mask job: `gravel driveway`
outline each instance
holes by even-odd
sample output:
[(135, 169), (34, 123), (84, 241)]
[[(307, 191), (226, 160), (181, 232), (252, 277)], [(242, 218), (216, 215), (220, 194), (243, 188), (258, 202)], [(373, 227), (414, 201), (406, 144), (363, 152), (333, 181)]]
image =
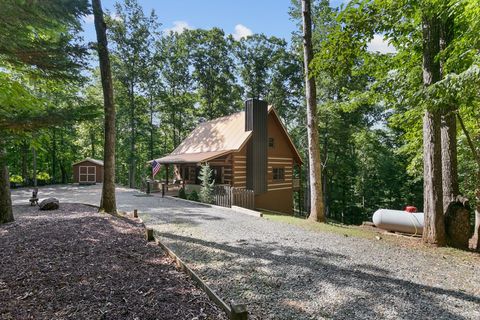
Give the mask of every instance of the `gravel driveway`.
[[(127, 211), (138, 208), (145, 223), (155, 229), (160, 239), (190, 265), (227, 301), (231, 299), (248, 303), (253, 319), (427, 319), (480, 319), (480, 259), (468, 260), (407, 248), (393, 246), (382, 241), (354, 238), (336, 234), (312, 232), (295, 226), (265, 220), (224, 209), (210, 208), (177, 200), (155, 197), (140, 197), (137, 192), (127, 189), (118, 189), (117, 196), (119, 208)], [(92, 201), (97, 186), (72, 190), (58, 190), (58, 194), (79, 202), (83, 199)], [(20, 192), (14, 192), (13, 198), (17, 201), (22, 197)]]

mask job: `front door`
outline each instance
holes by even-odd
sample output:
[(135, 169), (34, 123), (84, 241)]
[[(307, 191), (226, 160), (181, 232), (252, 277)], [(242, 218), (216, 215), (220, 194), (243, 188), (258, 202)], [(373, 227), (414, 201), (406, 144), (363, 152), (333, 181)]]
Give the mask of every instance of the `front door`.
[(96, 183), (96, 167), (94, 166), (80, 166), (79, 169), (79, 183), (85, 183), (92, 184)]

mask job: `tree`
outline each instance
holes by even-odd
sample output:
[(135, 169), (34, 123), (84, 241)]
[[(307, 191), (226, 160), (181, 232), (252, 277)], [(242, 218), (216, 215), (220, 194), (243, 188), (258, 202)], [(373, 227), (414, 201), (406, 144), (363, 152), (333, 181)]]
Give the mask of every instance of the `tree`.
[(113, 88), (108, 49), (108, 44), (106, 34), (106, 26), (100, 0), (92, 0), (92, 5), (94, 16), (94, 20), (97, 37), (97, 48), (99, 59), (104, 100), (105, 133), (104, 144), (104, 176), (102, 190), (102, 195), (99, 210), (109, 213), (116, 214), (115, 180), (115, 145), (116, 141), (115, 116), (115, 107), (113, 99)]
[(125, 95), (125, 99), (119, 99), (119, 113), (124, 111), (121, 107), (125, 106), (128, 120), (129, 146), (128, 161), (129, 165), (128, 170), (128, 184), (130, 188), (134, 188), (137, 184), (137, 157), (138, 127), (142, 125), (142, 116), (145, 110), (139, 110), (143, 105), (138, 101), (140, 94), (145, 87), (145, 79), (148, 75), (147, 71), (148, 67), (147, 63), (150, 61), (151, 53), (149, 48), (153, 46), (158, 26), (154, 12), (148, 17), (146, 17), (141, 7), (136, 0), (125, 0), (124, 5), (117, 3), (115, 6), (118, 19), (111, 19), (110, 34), (114, 44), (113, 57), (114, 76), (120, 85), (118, 92)]
[(240, 95), (241, 91), (236, 81), (235, 70), (235, 66), (233, 54), (233, 40), (232, 36), (226, 37), (224, 31), (218, 28), (213, 28), (209, 30), (198, 29), (185, 31), (189, 39), (189, 46), (191, 50), (190, 60), (193, 67), (193, 76), (200, 106), (198, 110), (199, 116), (203, 117), (209, 120), (230, 114), (238, 110), (241, 106)]
[[(154, 58), (155, 66), (159, 71), (163, 91), (160, 96), (160, 100), (163, 107), (159, 117), (162, 124), (164, 145), (163, 154), (169, 149), (174, 149), (192, 128), (194, 124), (195, 102), (195, 97), (193, 85), (192, 68), (190, 62), (189, 36), (185, 33), (170, 32), (156, 41), (156, 52)], [(168, 138), (170, 138), (170, 148), (165, 148)]]
[(305, 90), (307, 105), (307, 128), (309, 163), (310, 203), (311, 201), (309, 219), (313, 221), (325, 222), (324, 203), (322, 185), (321, 160), (320, 155), (318, 134), (317, 127), (316, 88), (314, 76), (310, 73), (310, 64), (313, 58), (311, 13), (311, 7), (310, 0), (302, 0), (303, 34), (304, 65), (305, 79)]
[(1, 224), (13, 220), (10, 195), (7, 163), (5, 149), (7, 142), (16, 134), (48, 126), (63, 120), (71, 118), (74, 113), (66, 112), (47, 103), (47, 99), (41, 98), (28, 81), (34, 79), (39, 75), (53, 81), (68, 79), (78, 79), (81, 60), (86, 52), (85, 48), (74, 43), (75, 38), (74, 34), (81, 29), (79, 18), (88, 12), (88, 3), (84, 1), (65, 1), (60, 4), (56, 1), (32, 2), (22, 2), (7, 0), (2, 3), (2, 14), (4, 18), (0, 23), (0, 59), (2, 63), (2, 69), (0, 73), (0, 150), (0, 220)]
[(207, 163), (201, 166), (201, 168), (199, 178), (201, 182), (201, 187), (199, 195), (200, 201), (205, 203), (209, 203), (209, 204), (213, 203), (213, 198), (214, 186), (215, 180), (211, 178), (213, 173), (208, 163)]
[[(446, 244), (443, 203), (442, 175), (441, 124), (441, 112), (437, 109), (427, 105), (423, 119), (423, 146), (424, 168), (424, 204), (425, 224), (423, 234), (424, 241), (436, 245), (442, 246)], [(423, 83), (426, 88), (437, 82), (441, 79), (440, 68), (440, 64), (437, 58), (440, 51), (440, 21), (438, 17), (438, 13), (432, 7), (424, 9), (422, 17), (423, 51)]]

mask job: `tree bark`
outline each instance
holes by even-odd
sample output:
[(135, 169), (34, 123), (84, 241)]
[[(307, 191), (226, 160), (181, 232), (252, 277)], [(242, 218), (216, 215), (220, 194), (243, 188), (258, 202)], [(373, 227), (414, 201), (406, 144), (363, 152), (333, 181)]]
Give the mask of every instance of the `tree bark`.
[(130, 148), (129, 171), (129, 188), (135, 188), (136, 165), (135, 161), (136, 145), (136, 141), (135, 118), (135, 111), (136, 107), (134, 93), (134, 89), (133, 82), (131, 82), (129, 96), (130, 94), (130, 123), (131, 135)]
[(310, 207), (309, 220), (320, 222), (325, 222), (325, 212), (322, 185), (322, 173), (317, 123), (316, 90), (315, 78), (310, 71), (310, 65), (313, 58), (312, 33), (311, 10), (311, 4), (310, 0), (302, 0), (303, 36), (304, 61), (305, 77), (305, 88), (307, 107), (307, 132), (309, 159), (310, 199), (311, 203)]
[[(455, 111), (457, 110), (457, 105), (449, 105), (451, 106), (446, 106), (441, 115), (441, 129), (442, 169), (443, 191), (443, 204), (445, 212), (451, 202), (455, 202), (456, 198), (459, 193), (457, 155), (457, 131)], [(453, 16), (447, 15), (443, 17), (440, 29), (440, 50), (444, 52), (453, 39), (454, 26)], [(443, 78), (445, 74), (445, 57), (440, 62), (441, 77)]]
[(450, 203), (455, 201), (456, 198), (459, 193), (458, 176), (457, 153), (457, 130), (455, 114), (453, 108), (450, 108), (441, 113), (441, 132), (442, 168), (443, 190), (443, 204), (445, 211)]
[(477, 174), (476, 179), (477, 185), (475, 193), (476, 193), (475, 221), (474, 234), (472, 240), (471, 239), (472, 244), (472, 248), (480, 252), (480, 152), (478, 152), (472, 140), (468, 131), (465, 126), (462, 118), (459, 112), (457, 112), (457, 117), (461, 126), (462, 130), (466, 136), (467, 142), (471, 151), (477, 166)]
[(57, 154), (56, 135), (56, 130), (54, 126), (52, 129), (52, 172), (51, 170), (52, 175), (51, 180), (54, 185), (56, 182), (56, 176), (57, 158)]
[(9, 176), (6, 157), (5, 147), (2, 141), (0, 141), (0, 224), (6, 223), (14, 221), (12, 206), (10, 189), (10, 185)]
[(37, 157), (36, 150), (33, 146), (32, 148), (32, 152), (33, 164), (33, 186), (36, 187), (37, 187)]
[(22, 155), (21, 159), (22, 165), (21, 172), (22, 170), (22, 178), (24, 186), (25, 186), (29, 183), (28, 180), (29, 180), (28, 173), (28, 160), (29, 146), (26, 140), (24, 140), (23, 142), (22, 140), (22, 145), (21, 149), (22, 151)]
[[(423, 232), (423, 238), (424, 242), (443, 247), (446, 243), (443, 203), (442, 168), (441, 135), (441, 115), (438, 110), (432, 109), (427, 106), (423, 121), (423, 149), (424, 171), (424, 202), (425, 226)], [(423, 82), (425, 88), (440, 80), (440, 64), (436, 58), (440, 50), (440, 24), (438, 18), (433, 14), (428, 15), (424, 15), (422, 20), (423, 42)]]
[(92, 0), (92, 5), (94, 16), (94, 20), (98, 44), (97, 45), (101, 75), (102, 86), (104, 99), (105, 126), (104, 139), (104, 175), (102, 191), (102, 196), (99, 210), (109, 213), (115, 214), (117, 210), (116, 208), (115, 185), (115, 144), (116, 140), (115, 117), (115, 107), (113, 97), (113, 86), (111, 73), (107, 39), (106, 34), (106, 26), (100, 0)]

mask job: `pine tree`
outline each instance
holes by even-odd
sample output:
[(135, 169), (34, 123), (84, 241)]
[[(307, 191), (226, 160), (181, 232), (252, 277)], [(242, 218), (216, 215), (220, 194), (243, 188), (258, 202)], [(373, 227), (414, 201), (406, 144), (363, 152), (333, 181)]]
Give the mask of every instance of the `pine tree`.
[(207, 162), (207, 164), (201, 166), (200, 174), (201, 188), (199, 196), (200, 197), (200, 201), (206, 203), (213, 203), (213, 199), (214, 185), (215, 181), (212, 178), (212, 170), (208, 164)]

